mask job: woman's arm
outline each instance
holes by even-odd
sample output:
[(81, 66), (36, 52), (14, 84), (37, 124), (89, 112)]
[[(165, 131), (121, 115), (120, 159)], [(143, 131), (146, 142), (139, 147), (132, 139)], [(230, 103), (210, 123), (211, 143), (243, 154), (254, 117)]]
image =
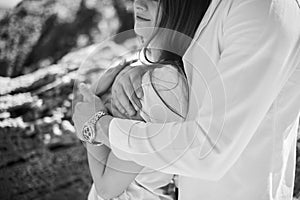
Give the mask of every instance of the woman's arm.
[[(143, 91), (146, 95), (146, 98), (142, 99), (142, 108), (141, 114), (145, 120), (155, 122), (181, 121), (184, 119), (181, 117), (186, 115), (186, 111), (187, 99), (185, 99), (186, 95), (184, 94), (187, 88), (183, 84), (183, 82), (178, 75), (178, 72), (172, 67), (170, 68), (163, 68), (155, 70), (152, 74), (152, 79), (150, 82), (150, 74), (147, 72), (143, 78)], [(95, 174), (94, 179), (95, 184), (98, 195), (107, 199), (115, 197), (121, 194), (135, 178), (143, 168), (135, 163), (134, 162), (121, 160), (115, 156), (111, 151), (107, 158), (105, 168), (103, 174), (99, 176), (99, 171), (98, 167), (102, 169), (101, 163), (94, 162), (90, 169), (95, 171), (91, 174)], [(152, 103), (162, 106), (157, 110), (152, 110)], [(162, 79), (167, 73), (170, 80), (166, 82)], [(156, 84), (156, 88), (149, 82)], [(174, 93), (177, 98), (174, 102)], [(163, 104), (167, 103), (169, 107)], [(171, 106), (174, 110), (169, 109)], [(107, 107), (110, 104), (106, 104)]]
[[(104, 145), (99, 147), (87, 144), (87, 149), (89, 166), (91, 173), (95, 186), (96, 191), (101, 196), (109, 199), (113, 197), (117, 196), (123, 192), (134, 179), (140, 170), (144, 168), (132, 162), (128, 162), (117, 159), (112, 153), (110, 155), (110, 149)], [(115, 67), (111, 67), (107, 70), (104, 73), (96, 83), (92, 85), (91, 89), (95, 94), (99, 94), (109, 112), (115, 117), (122, 118), (127, 117), (121, 114), (115, 106), (111, 104), (111, 92), (110, 88), (113, 83), (115, 78), (119, 73), (121, 71), (128, 65), (128, 63), (122, 62)], [(122, 167), (122, 169), (116, 170), (114, 168), (110, 163), (117, 164), (118, 167)], [(142, 118), (138, 115), (132, 117), (137, 120), (142, 120)], [(110, 170), (105, 170), (105, 168), (110, 168)], [(128, 169), (131, 169), (131, 173), (129, 173)], [(111, 161), (107, 164), (108, 159)], [(133, 171), (137, 173), (132, 173)]]
[(110, 152), (106, 162), (105, 169), (103, 174), (97, 183), (95, 183), (96, 188), (98, 187), (97, 191), (98, 195), (105, 199), (110, 199), (118, 196), (121, 195), (134, 180), (139, 173), (144, 167), (137, 164), (133, 162), (121, 160), (115, 156), (112, 152)]
[[(119, 159), (113, 154), (107, 146), (103, 145), (99, 147), (88, 144), (87, 143), (87, 147), (89, 166), (96, 190), (98, 195), (105, 199), (110, 199), (119, 195), (122, 194), (143, 168), (133, 162), (125, 161)], [(111, 104), (111, 99), (110, 90), (109, 92), (101, 96), (107, 109), (115, 116), (121, 118), (125, 118), (125, 116), (118, 112), (116, 108)], [(133, 118), (140, 120), (143, 119), (138, 115)]]
[[(105, 169), (105, 164), (107, 160), (108, 156), (110, 152), (110, 149), (104, 145), (100, 146), (96, 146), (86, 143), (87, 153), (88, 157), (88, 161), (91, 174), (94, 182), (96, 186), (100, 184), (97, 184), (101, 179)], [(97, 192), (100, 193), (100, 187), (96, 187)]]
[[(119, 196), (129, 185), (135, 178), (143, 168), (143, 167), (133, 162), (120, 160), (112, 153), (109, 148), (104, 145), (99, 147), (91, 145), (87, 146), (89, 166), (95, 187), (98, 195), (105, 199), (110, 199)], [(101, 161), (99, 157), (103, 159)]]
[[(95, 186), (98, 195), (105, 199), (110, 199), (114, 197), (119, 196), (128, 186), (135, 178), (138, 174), (143, 168), (133, 162), (125, 161), (119, 159), (111, 152), (109, 148), (104, 145), (99, 147), (87, 144), (88, 157), (89, 165), (91, 173)], [(119, 166), (116, 170), (114, 166)]]

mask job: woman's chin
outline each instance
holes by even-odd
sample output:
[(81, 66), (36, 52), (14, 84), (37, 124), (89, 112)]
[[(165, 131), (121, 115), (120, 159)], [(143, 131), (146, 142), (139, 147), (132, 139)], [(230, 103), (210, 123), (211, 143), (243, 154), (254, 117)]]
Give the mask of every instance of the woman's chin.
[(150, 38), (153, 30), (149, 30), (151, 29), (148, 27), (134, 27), (134, 30), (136, 34), (137, 35), (143, 38), (145, 39), (143, 40), (146, 40)]

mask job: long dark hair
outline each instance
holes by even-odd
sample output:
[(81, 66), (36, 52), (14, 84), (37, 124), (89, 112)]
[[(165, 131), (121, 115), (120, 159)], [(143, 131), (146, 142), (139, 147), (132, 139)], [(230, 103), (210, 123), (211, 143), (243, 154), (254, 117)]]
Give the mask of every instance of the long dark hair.
[[(158, 14), (160, 10), (162, 14), (160, 22), (155, 26), (159, 29), (154, 32), (148, 41), (146, 41), (143, 47), (142, 52), (147, 61), (154, 64), (159, 63), (182, 63), (182, 57), (189, 45), (204, 15), (210, 4), (211, 0), (159, 0), (159, 4), (158, 9), (161, 9), (156, 13)], [(164, 39), (162, 42), (164, 47), (160, 52), (160, 55), (158, 59), (154, 61), (147, 58), (147, 51), (152, 51), (147, 47), (156, 36), (161, 36), (159, 31), (164, 29), (173, 31), (167, 31), (167, 34), (163, 35)], [(158, 18), (158, 15), (155, 17)]]
[[(156, 21), (158, 21), (158, 15), (161, 11), (161, 18), (149, 40), (145, 42), (141, 49), (139, 53), (148, 63), (155, 64), (170, 64), (175, 67), (176, 67), (180, 74), (185, 76), (183, 65), (182, 57), (190, 44), (201, 21), (204, 15), (210, 4), (211, 0), (158, 0), (159, 2), (158, 10), (156, 18)], [(148, 46), (153, 40), (155, 38), (160, 38), (163, 37), (160, 41), (160, 45), (163, 46), (159, 48), (160, 54), (156, 61), (150, 60), (147, 56), (147, 52), (153, 50)], [(151, 79), (151, 83), (156, 93), (159, 97), (165, 104), (168, 108), (181, 117), (185, 119), (185, 116), (181, 115), (179, 111), (174, 109), (169, 105), (164, 100), (160, 95), (156, 88), (153, 84), (152, 78), (154, 77), (150, 74)], [(178, 86), (175, 84), (174, 88)]]

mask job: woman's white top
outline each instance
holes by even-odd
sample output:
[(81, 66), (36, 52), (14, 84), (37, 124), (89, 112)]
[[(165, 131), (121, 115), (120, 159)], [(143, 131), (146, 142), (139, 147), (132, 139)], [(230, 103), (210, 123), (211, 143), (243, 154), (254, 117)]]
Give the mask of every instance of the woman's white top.
[[(184, 121), (187, 113), (188, 90), (186, 79), (183, 74), (182, 76), (175, 67), (169, 65), (165, 65), (160, 68), (156, 68), (153, 72), (148, 72), (143, 76), (142, 85), (144, 96), (141, 100), (142, 108), (140, 112), (141, 117), (147, 122), (160, 123), (175, 122)], [(170, 183), (175, 175), (171, 174), (168, 174), (148, 168), (144, 168), (136, 178), (122, 194), (113, 200), (172, 200), (172, 196), (164, 195), (162, 188)], [(94, 184), (89, 193), (88, 200), (101, 200), (101, 197), (97, 195)], [(130, 143), (130, 138), (128, 142)]]
[(123, 119), (113, 119), (110, 125), (109, 132), (110, 145), (114, 154), (121, 159), (133, 161), (141, 165), (167, 173), (179, 174), (179, 200), (287, 200), (292, 199), (296, 158), (297, 131), (299, 122), (300, 106), (300, 15), (299, 0), (213, 0), (199, 27), (192, 43), (184, 56), (184, 65), (190, 88), (190, 96), (187, 120), (185, 122), (159, 123), (139, 123), (135, 126), (136, 121)]

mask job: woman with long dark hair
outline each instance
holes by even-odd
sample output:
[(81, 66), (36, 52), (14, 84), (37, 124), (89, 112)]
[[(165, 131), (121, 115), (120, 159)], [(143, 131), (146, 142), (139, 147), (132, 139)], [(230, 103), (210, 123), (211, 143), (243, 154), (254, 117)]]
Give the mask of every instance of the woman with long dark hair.
[[(188, 113), (184, 122), (179, 121), (166, 123), (152, 122), (116, 118), (108, 114), (101, 98), (97, 97), (84, 86), (82, 91), (86, 99), (95, 99), (91, 102), (85, 101), (76, 108), (73, 116), (78, 130), (86, 130), (87, 126), (81, 124), (93, 116), (101, 116), (97, 120), (97, 129), (92, 136), (82, 139), (90, 144), (103, 143), (120, 159), (134, 162), (140, 165), (166, 173), (178, 175), (179, 200), (217, 200), (221, 199), (240, 200), (251, 200), (292, 199), (295, 175), (297, 139), (300, 111), (300, 22), (299, 1), (273, 0), (212, 0), (194, 36), (195, 41), (190, 44), (183, 57), (184, 69), (188, 81), (189, 91)], [(127, 89), (142, 87), (144, 91), (143, 101), (148, 102), (159, 95), (142, 84), (145, 73), (138, 67), (131, 67), (130, 72), (121, 77), (117, 76), (118, 84), (113, 86), (112, 94), (119, 90), (119, 103), (130, 114), (129, 103), (135, 104), (128, 94), (132, 93)], [(171, 35), (162, 33), (163, 37), (158, 32), (146, 51), (146, 57), (151, 61), (170, 61), (167, 56), (162, 59), (158, 59), (162, 54), (152, 49), (160, 44), (170, 45), (164, 37)], [(182, 12), (191, 12), (195, 7), (182, 7)], [(156, 87), (160, 96), (170, 105), (170, 98), (165, 98)], [(150, 22), (147, 16), (141, 16), (141, 20)], [(96, 114), (89, 108), (97, 106)], [(163, 81), (170, 80), (166, 72)], [(152, 79), (153, 86), (157, 86), (156, 79)], [(102, 87), (98, 92), (105, 91), (108, 87)], [(188, 1), (175, 1), (183, 5)], [(156, 39), (161, 41), (154, 46)], [(81, 132), (81, 136), (86, 136), (85, 132)], [(169, 7), (174, 2), (168, 1)], [(154, 68), (152, 75), (157, 75)], [(183, 97), (182, 93), (173, 92)], [(166, 91), (174, 91), (168, 87)], [(143, 95), (136, 94), (140, 99)], [(160, 103), (162, 108), (166, 103)], [(145, 186), (145, 181), (139, 184)], [(145, 110), (149, 107), (141, 106)], [(152, 186), (149, 190), (154, 191)], [(176, 39), (175, 44), (180, 41)]]
[[(141, 99), (142, 105), (139, 112), (135, 118), (144, 121), (161, 123), (175, 121), (184, 121), (187, 112), (188, 96), (188, 88), (183, 67), (182, 57), (190, 43), (201, 20), (209, 4), (209, 0), (134, 0), (135, 25), (134, 30), (141, 39), (142, 43), (141, 48), (138, 53), (138, 58), (135, 62), (130, 61), (131, 65), (142, 65), (146, 66), (148, 71), (143, 77), (143, 86), (144, 98)], [(163, 188), (167, 186), (177, 176), (172, 174), (166, 174), (145, 168), (131, 162), (120, 160), (112, 154), (109, 148), (103, 145), (99, 147), (87, 144), (89, 164), (94, 183), (89, 194), (89, 200), (100, 199), (119, 199), (130, 200), (137, 199), (158, 200), (162, 199), (169, 200), (175, 198), (164, 192)], [(112, 115), (122, 118), (128, 118), (128, 116), (116, 112), (115, 105), (111, 104), (111, 95), (108, 93), (101, 96), (107, 108)]]

